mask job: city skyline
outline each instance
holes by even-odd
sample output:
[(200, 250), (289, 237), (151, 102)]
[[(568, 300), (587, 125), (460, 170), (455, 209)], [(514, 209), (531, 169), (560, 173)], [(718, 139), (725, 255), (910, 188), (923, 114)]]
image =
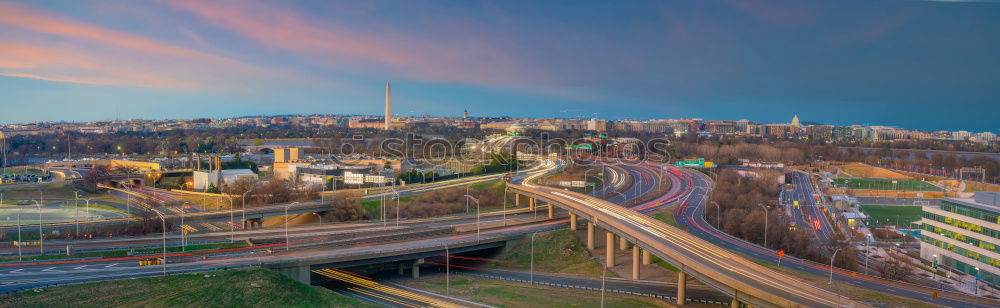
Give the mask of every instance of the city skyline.
[(990, 115), (1000, 113), (996, 83), (1000, 65), (995, 56), (1000, 49), (1000, 4), (993, 2), (879, 1), (839, 2), (687, 2), (669, 3), (635, 2), (626, 6), (507, 3), (445, 5), (433, 2), (393, 4), (377, 2), (361, 8), (340, 3), (290, 2), (286, 3), (177, 1), (116, 3), (101, 1), (77, 3), (41, 1), (0, 3), (0, 47), (0, 91), (5, 92), (0, 123), (109, 120), (117, 118), (221, 118), (260, 114), (378, 114), (384, 106), (380, 85), (391, 80), (397, 92), (395, 115), (412, 116), (428, 113), (458, 117), (465, 108), (480, 116), (634, 119), (674, 118), (745, 119), (783, 124), (794, 113), (809, 121), (838, 125), (862, 124), (894, 126), (928, 131), (941, 130), (998, 131)]

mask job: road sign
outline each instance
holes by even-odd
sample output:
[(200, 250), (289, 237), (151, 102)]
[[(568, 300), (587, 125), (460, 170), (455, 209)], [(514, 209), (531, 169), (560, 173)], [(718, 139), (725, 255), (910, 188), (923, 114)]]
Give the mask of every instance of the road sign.
[(785, 254), (784, 250), (779, 250), (778, 255), (779, 258), (785, 256)]

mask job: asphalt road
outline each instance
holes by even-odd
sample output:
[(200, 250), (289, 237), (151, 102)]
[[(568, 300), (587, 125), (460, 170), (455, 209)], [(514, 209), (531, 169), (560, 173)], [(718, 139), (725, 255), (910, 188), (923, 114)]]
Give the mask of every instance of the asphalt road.
[[(715, 247), (703, 245), (700, 241), (682, 231), (635, 211), (588, 196), (568, 192), (551, 188), (528, 184), (514, 189), (535, 193), (540, 196), (582, 212), (586, 216), (594, 216), (602, 227), (612, 227), (625, 235), (634, 238), (642, 246), (657, 255), (668, 260), (682, 260), (687, 272), (695, 274), (705, 283), (740, 287), (741, 293), (746, 292), (758, 297), (767, 296), (772, 304), (785, 305), (804, 305), (810, 307), (839, 306), (851, 302), (846, 299), (839, 301), (834, 293), (800, 283), (726, 251)], [(699, 187), (696, 183), (694, 191), (706, 191), (707, 185)]]
[[(691, 234), (710, 242), (729, 251), (737, 252), (751, 257), (772, 263), (777, 263), (777, 252), (742, 240), (717, 230), (704, 219), (706, 196), (711, 183), (707, 177), (694, 170), (684, 170), (691, 175), (692, 182), (683, 184), (697, 187), (689, 198), (686, 206), (681, 205), (675, 213), (675, 219), (682, 228), (689, 230)], [(934, 289), (908, 284), (889, 281), (879, 278), (845, 270), (834, 268), (833, 275), (834, 280), (845, 282), (860, 287), (945, 306), (954, 307), (997, 307), (1000, 302), (949, 292), (942, 292), (940, 298), (936, 300), (931, 297)], [(828, 264), (821, 264), (788, 256), (781, 258), (781, 266), (819, 276), (824, 277), (830, 274)]]

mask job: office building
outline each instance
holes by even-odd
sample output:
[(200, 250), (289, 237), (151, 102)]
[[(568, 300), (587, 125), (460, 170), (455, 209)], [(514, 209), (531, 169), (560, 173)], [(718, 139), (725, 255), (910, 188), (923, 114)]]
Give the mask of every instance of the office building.
[(973, 277), (978, 277), (979, 281), (1000, 286), (1000, 193), (992, 192), (976, 192), (973, 198), (943, 198), (939, 206), (924, 206), (921, 220), (922, 226), (920, 252), (921, 257), (946, 267)]

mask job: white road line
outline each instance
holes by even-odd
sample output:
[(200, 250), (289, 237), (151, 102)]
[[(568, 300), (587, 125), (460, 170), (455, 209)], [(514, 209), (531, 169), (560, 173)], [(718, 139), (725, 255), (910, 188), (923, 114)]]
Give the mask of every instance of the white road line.
[(15, 273), (23, 270), (25, 269), (19, 269), (11, 271), (8, 273)]
[(54, 271), (53, 269), (57, 268), (55, 267), (52, 267), (42, 270), (44, 272)]
[(113, 267), (117, 265), (118, 265), (118, 263), (114, 263), (106, 266), (104, 267), (107, 268)]
[(74, 269), (78, 270), (88, 266), (90, 265), (82, 265), (84, 266), (75, 267)]

